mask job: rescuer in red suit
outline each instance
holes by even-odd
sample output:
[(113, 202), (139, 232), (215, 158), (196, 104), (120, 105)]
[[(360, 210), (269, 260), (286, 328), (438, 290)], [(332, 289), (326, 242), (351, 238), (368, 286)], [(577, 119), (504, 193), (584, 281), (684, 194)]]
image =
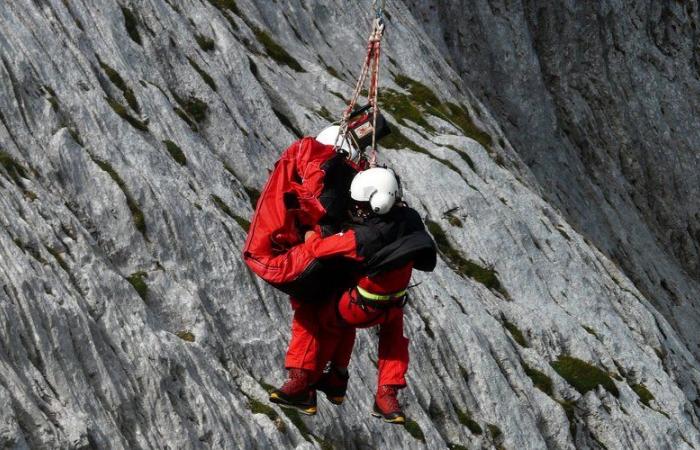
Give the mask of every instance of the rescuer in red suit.
[[(339, 126), (331, 126), (324, 130), (315, 138), (304, 138), (296, 142), (283, 152), (260, 195), (243, 251), (244, 260), (250, 269), (266, 281), (289, 295), (293, 307), (292, 338), (284, 366), (291, 372), (283, 390), (301, 382), (306, 385), (313, 381), (311, 375), (318, 373), (317, 361), (319, 324), (317, 314), (320, 303), (337, 297), (342, 289), (352, 283), (353, 267), (359, 259), (355, 253), (354, 240), (339, 240), (332, 237), (325, 241), (300, 245), (304, 233), (312, 230), (325, 237), (339, 231), (339, 225), (347, 221), (350, 199), (348, 193), (354, 174), (368, 166), (360, 150), (372, 143), (372, 128), (366, 106), (353, 115), (346, 140), (338, 139)], [(376, 140), (389, 133), (388, 127), (382, 116), (378, 114)]]
[(315, 355), (318, 350), (318, 305), (337, 292), (337, 277), (323, 275), (323, 270), (308, 271), (318, 266), (315, 259), (342, 256), (357, 260), (353, 245), (337, 245), (334, 239), (301, 246), (304, 233), (312, 230), (321, 235), (331, 235), (338, 230), (338, 225), (346, 221), (349, 204), (348, 189), (355, 174), (368, 165), (354, 145), (344, 141), (337, 152), (334, 147), (339, 130), (339, 126), (331, 126), (322, 131), (316, 138), (309, 137), (298, 140), (283, 152), (261, 193), (244, 248), (244, 260), (251, 270), (276, 287), (289, 294), (293, 310), (292, 341), (285, 363), (286, 368), (292, 370), (292, 377), (296, 376), (294, 369), (302, 370), (304, 374), (317, 372), (316, 360), (307, 357), (307, 353)]
[[(307, 414), (316, 413), (316, 390), (322, 391), (332, 403), (339, 404), (344, 400), (348, 377), (347, 371), (355, 336), (355, 329), (380, 325), (379, 356), (379, 379), (373, 414), (391, 423), (405, 423), (405, 417), (397, 400), (397, 390), (406, 386), (405, 376), (408, 366), (408, 341), (403, 335), (403, 306), (413, 267), (429, 271), (434, 268), (436, 255), (433, 241), (425, 231), (422, 221), (416, 212), (401, 202), (397, 203), (400, 193), (398, 181), (392, 171), (384, 168), (373, 168), (360, 173), (353, 179), (351, 188), (353, 219), (346, 231), (324, 238), (313, 232), (307, 233), (307, 241), (303, 245), (313, 252), (325, 247), (322, 253), (329, 253), (332, 247), (339, 249), (346, 258), (352, 257), (359, 263), (352, 283), (333, 301), (320, 305), (317, 315), (311, 314), (310, 318), (320, 324), (320, 330), (314, 334), (320, 346), (308, 346), (305, 340), (296, 338), (295, 333), (301, 330), (294, 329), (288, 354), (297, 354), (307, 365), (305, 369), (290, 368), (290, 377), (283, 387), (271, 393), (270, 401), (294, 407)], [(317, 372), (329, 362), (328, 370), (321, 374)], [(320, 375), (320, 380), (311, 382)]]

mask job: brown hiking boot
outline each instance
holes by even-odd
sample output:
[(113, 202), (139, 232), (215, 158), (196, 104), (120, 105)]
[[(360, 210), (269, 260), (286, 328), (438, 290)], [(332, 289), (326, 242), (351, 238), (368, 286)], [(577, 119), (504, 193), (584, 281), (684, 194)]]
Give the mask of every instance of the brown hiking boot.
[(321, 376), (313, 386), (316, 390), (324, 393), (330, 402), (336, 405), (340, 405), (344, 400), (346, 393), (349, 376), (347, 369), (341, 369), (331, 365), (327, 370), (323, 372)]
[(385, 422), (393, 424), (405, 424), (406, 418), (397, 399), (397, 387), (388, 385), (383, 385), (378, 387), (372, 414), (375, 417), (382, 417)]
[(271, 392), (269, 399), (272, 402), (282, 406), (296, 409), (300, 412), (307, 415), (313, 415), (317, 413), (316, 398), (316, 391), (311, 387), (310, 380), (310, 373), (302, 369), (290, 368), (288, 374), (288, 378), (282, 387)]

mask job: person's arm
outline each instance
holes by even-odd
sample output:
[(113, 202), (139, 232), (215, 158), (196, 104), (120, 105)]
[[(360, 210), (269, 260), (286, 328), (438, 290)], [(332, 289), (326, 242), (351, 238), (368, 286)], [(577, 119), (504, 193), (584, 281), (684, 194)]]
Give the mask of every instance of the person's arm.
[(357, 248), (355, 234), (353, 230), (349, 230), (344, 232), (334, 234), (330, 236), (322, 238), (316, 232), (307, 232), (306, 237), (306, 241), (304, 244), (315, 258), (339, 257), (343, 257), (358, 261), (361, 261), (363, 258), (357, 254)]

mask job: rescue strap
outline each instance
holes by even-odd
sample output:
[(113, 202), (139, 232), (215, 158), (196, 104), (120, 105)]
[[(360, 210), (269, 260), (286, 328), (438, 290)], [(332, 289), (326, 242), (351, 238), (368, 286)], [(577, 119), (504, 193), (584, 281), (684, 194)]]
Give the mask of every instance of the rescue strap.
[(378, 91), (381, 47), (381, 42), (385, 27), (383, 17), (385, 0), (373, 0), (372, 5), (375, 14), (372, 31), (368, 40), (367, 48), (367, 52), (360, 76), (356, 85), (351, 100), (343, 114), (340, 124), (340, 131), (335, 144), (336, 151), (342, 146), (345, 141), (349, 139), (348, 134), (348, 126), (359, 97), (368, 75), (369, 75), (369, 87), (367, 93), (368, 103), (372, 108), (372, 121), (373, 125), (371, 153), (369, 159), (370, 167), (376, 166), (376, 134), (377, 118), (379, 111), (379, 106), (377, 101)]
[(404, 290), (389, 294), (375, 294), (368, 291), (359, 286), (356, 287), (358, 292), (364, 299), (374, 301), (390, 301), (399, 299), (405, 296), (407, 292), (406, 288)]

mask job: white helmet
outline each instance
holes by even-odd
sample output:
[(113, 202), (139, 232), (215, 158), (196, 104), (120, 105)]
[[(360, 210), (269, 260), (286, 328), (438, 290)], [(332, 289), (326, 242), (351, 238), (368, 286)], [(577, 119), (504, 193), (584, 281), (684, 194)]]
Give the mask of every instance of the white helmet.
[(357, 201), (369, 202), (372, 211), (378, 214), (385, 214), (391, 209), (395, 202), (400, 196), (400, 189), (398, 181), (393, 171), (386, 168), (371, 168), (357, 174), (353, 179), (351, 185), (351, 198)]
[(335, 145), (336, 143), (340, 144), (340, 150), (346, 153), (349, 160), (356, 162), (359, 160), (359, 152), (351, 143), (349, 137), (343, 141), (342, 138), (338, 138), (340, 131), (340, 126), (336, 125), (331, 125), (320, 132), (316, 138), (317, 141), (325, 145)]

